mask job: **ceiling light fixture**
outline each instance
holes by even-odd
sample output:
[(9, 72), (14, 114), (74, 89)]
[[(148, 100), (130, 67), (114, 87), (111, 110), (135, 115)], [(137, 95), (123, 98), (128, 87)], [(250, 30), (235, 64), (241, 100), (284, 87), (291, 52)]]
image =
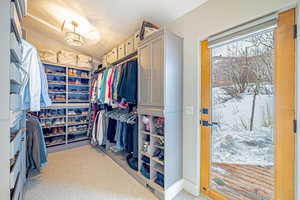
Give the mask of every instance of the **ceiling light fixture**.
[[(80, 34), (76, 33), (75, 29), (79, 26), (78, 25), (76, 22), (72, 21), (71, 23), (73, 27), (73, 31), (71, 32), (66, 32), (65, 35), (65, 41), (68, 45), (78, 47), (82, 46), (85, 42), (84, 38)], [(62, 26), (62, 30), (63, 30), (65, 25), (65, 21), (64, 21)]]

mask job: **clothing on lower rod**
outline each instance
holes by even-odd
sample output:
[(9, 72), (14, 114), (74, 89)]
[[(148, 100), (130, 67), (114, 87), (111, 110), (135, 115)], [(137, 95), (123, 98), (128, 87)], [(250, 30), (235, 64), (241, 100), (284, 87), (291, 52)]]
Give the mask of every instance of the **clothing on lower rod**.
[(127, 123), (122, 122), (118, 121), (117, 122), (117, 126), (116, 130), (117, 128), (116, 135), (116, 147), (120, 150), (124, 150), (125, 147), (127, 142), (126, 140), (127, 132)]
[(116, 127), (116, 123), (117, 121), (113, 119), (109, 118), (108, 122), (107, 135), (107, 140), (108, 138), (109, 142), (114, 143), (115, 141)]

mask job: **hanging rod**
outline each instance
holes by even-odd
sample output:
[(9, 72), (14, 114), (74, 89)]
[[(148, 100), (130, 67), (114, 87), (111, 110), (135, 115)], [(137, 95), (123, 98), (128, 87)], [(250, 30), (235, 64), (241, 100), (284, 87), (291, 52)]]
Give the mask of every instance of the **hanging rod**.
[(104, 67), (100, 69), (95, 71), (94, 74), (101, 72), (106, 69), (108, 69), (117, 65), (121, 65), (122, 64), (130, 61), (135, 60), (138, 58), (138, 53), (136, 50), (135, 52), (124, 57), (112, 63), (106, 67)]
[(124, 57), (110, 64), (108, 67), (114, 66), (120, 64), (122, 64), (129, 61), (136, 59), (137, 57), (138, 52), (136, 50), (135, 52)]

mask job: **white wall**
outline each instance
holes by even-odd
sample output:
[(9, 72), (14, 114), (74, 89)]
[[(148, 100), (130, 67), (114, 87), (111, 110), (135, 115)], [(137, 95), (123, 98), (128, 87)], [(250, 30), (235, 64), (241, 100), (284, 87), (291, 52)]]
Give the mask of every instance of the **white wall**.
[[(184, 45), (183, 100), (184, 111), (183, 116), (183, 174), (185, 181), (184, 187), (188, 191), (196, 195), (199, 193), (200, 177), (200, 161), (199, 114), (200, 106), (199, 102), (200, 90), (200, 72), (199, 74), (200, 51), (199, 46), (201, 41), (211, 35), (248, 21), (291, 6), (296, 6), (297, 0), (213, 0), (209, 0), (204, 4), (178, 19), (167, 27), (170, 30), (185, 38), (184, 39)], [(191, 108), (195, 112), (190, 112)]]

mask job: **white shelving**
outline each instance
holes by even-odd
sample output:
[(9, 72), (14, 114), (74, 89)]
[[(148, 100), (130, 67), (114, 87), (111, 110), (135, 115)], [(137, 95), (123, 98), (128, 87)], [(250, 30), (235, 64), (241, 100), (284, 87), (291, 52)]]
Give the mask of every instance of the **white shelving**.
[[(182, 179), (182, 122), (181, 118), (182, 114), (182, 101), (181, 103), (182, 93), (182, 38), (163, 30), (161, 30), (152, 34), (139, 43), (138, 50), (139, 68), (138, 81), (139, 85), (138, 98), (139, 130), (139, 175), (144, 177), (146, 183), (159, 198), (166, 200), (172, 199), (179, 191), (176, 183)], [(147, 173), (142, 173), (145, 169), (143, 156), (149, 157), (150, 163)], [(157, 129), (155, 123), (160, 118), (159, 124), (163, 122), (163, 129)], [(145, 127), (143, 117), (149, 118), (150, 124)], [(147, 146), (145, 153), (145, 146)]]
[[(41, 110), (39, 114), (45, 137), (47, 147), (52, 147), (56, 146), (65, 145), (79, 141), (87, 140), (88, 132), (89, 117), (88, 114), (80, 114), (79, 112), (89, 113), (89, 105), (84, 105), (64, 104), (59, 106), (55, 105), (50, 108), (46, 108)], [(52, 132), (54, 127), (57, 131)], [(51, 112), (53, 113), (54, 116), (51, 116)], [(81, 121), (75, 122), (74, 121), (80, 120)], [(54, 113), (57, 113), (59, 112), (59, 115)], [(77, 113), (75, 112), (77, 109)], [(82, 126), (86, 126), (85, 128)]]
[[(9, 172), (7, 193), (10, 193), (10, 198), (6, 198), (4, 199), (23, 200), (23, 188), (26, 181), (26, 137), (25, 133), (26, 129), (26, 113), (22, 110), (21, 103), (21, 97), (19, 93), (23, 83), (22, 76), (23, 72), (20, 66), (22, 58), (22, 53), (23, 49), (22, 44), (22, 30), (21, 25), (23, 16), (25, 16), (26, 8), (26, 1), (22, 0), (14, 0), (8, 4), (0, 3), (1, 13), (5, 13), (1, 10), (8, 6), (6, 9), (9, 9), (10, 17), (9, 19), (10, 23), (10, 32), (7, 36), (9, 42), (10, 54), (10, 63), (8, 67), (2, 64), (2, 69), (7, 69), (10, 71), (2, 72), (4, 74), (9, 74), (9, 94), (2, 94), (9, 97), (9, 106), (2, 105), (8, 108), (12, 112), (18, 113), (17, 123), (13, 123), (10, 120), (8, 127), (1, 127), (1, 131), (10, 130), (9, 157), (10, 168)], [(7, 177), (0, 174), (3, 181), (1, 184), (6, 184), (4, 180)], [(14, 120), (8, 113), (7, 119)], [(1, 145), (2, 151), (5, 145)], [(5, 87), (6, 83), (1, 86)], [(3, 109), (1, 112), (6, 113)], [(3, 24), (7, 24), (3, 20)], [(5, 162), (1, 161), (2, 165)], [(2, 135), (8, 135), (7, 133)]]
[[(46, 62), (43, 62), (46, 69), (48, 80), (48, 85), (50, 97), (53, 101), (54, 104), (67, 103), (65, 104), (72, 103), (89, 103), (89, 99), (90, 77), (90, 70), (86, 69), (79, 68), (74, 66), (68, 66), (59, 64), (55, 64)], [(74, 99), (74, 96), (78, 96), (78, 98), (85, 98), (82, 100), (78, 99)], [(77, 75), (70, 74), (73, 70)], [(56, 98), (57, 95), (60, 98)], [(84, 75), (79, 74), (85, 74)]]

